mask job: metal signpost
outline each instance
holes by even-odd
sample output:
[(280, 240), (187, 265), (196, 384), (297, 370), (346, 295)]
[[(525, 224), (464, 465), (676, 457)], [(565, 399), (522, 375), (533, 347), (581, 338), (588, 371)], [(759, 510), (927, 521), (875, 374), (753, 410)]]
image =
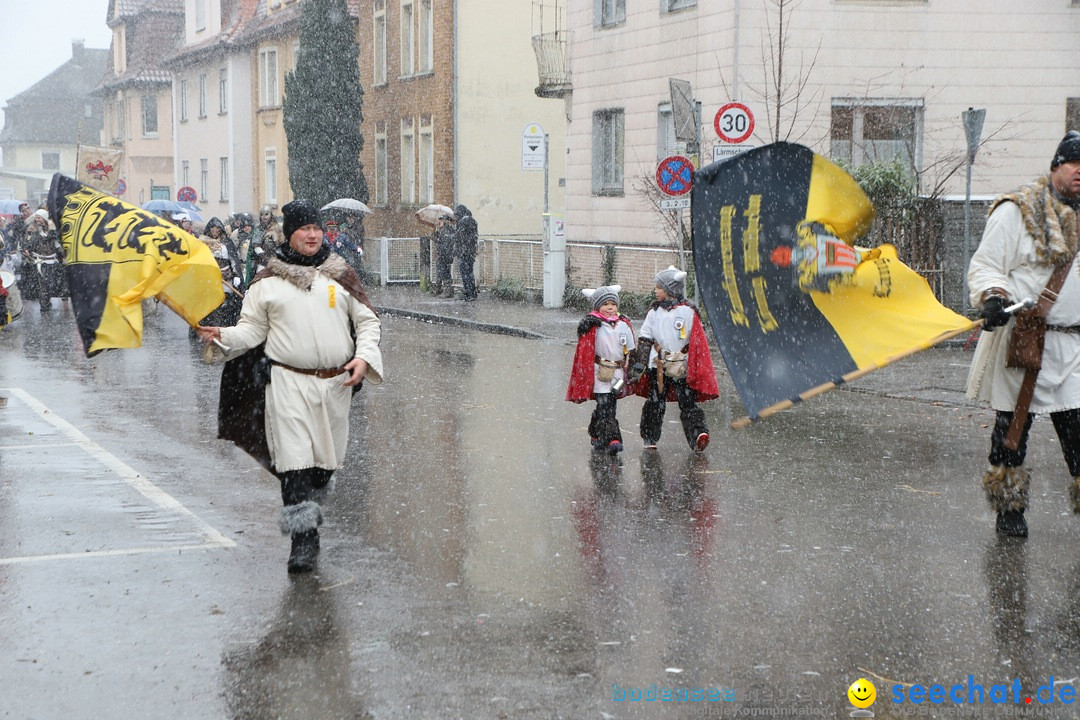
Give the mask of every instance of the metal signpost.
[(669, 156), (659, 163), (656, 173), (656, 178), (659, 190), (675, 199), (661, 199), (660, 204), (661, 209), (669, 209), (676, 213), (678, 222), (678, 237), (681, 268), (685, 271), (687, 267), (684, 244), (684, 235), (682, 209), (690, 207), (690, 197), (682, 197), (692, 190), (694, 166), (688, 158), (681, 156)]
[(966, 135), (967, 152), (966, 192), (964, 210), (963, 267), (963, 307), (965, 311), (970, 308), (969, 289), (967, 277), (970, 258), (970, 232), (972, 168), (979, 144), (985, 117), (986, 109), (976, 109), (970, 108), (962, 113), (962, 121)]

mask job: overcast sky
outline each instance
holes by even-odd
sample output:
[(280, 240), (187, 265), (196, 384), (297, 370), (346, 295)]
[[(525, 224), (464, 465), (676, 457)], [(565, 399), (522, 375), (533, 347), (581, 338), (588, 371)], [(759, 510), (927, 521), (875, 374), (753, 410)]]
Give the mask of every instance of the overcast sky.
[(72, 40), (82, 38), (88, 48), (108, 49), (111, 41), (111, 32), (105, 23), (110, 0), (0, 0), (4, 29), (3, 38), (0, 42), (0, 104), (6, 105), (8, 99), (24, 91), (70, 59)]

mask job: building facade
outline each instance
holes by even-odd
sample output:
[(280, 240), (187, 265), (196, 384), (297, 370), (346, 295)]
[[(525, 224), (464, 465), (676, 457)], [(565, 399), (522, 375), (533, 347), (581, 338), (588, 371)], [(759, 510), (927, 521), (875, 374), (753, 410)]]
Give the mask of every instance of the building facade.
[(562, 211), (563, 139), (565, 124), (561, 107), (536, 97), (534, 62), (530, 45), (530, 7), (525, 3), (478, 0), (373, 0), (362, 4), (360, 14), (361, 80), (365, 87), (363, 160), (375, 213), (364, 221), (368, 236), (413, 237), (431, 232), (415, 220), (414, 211), (432, 203), (453, 206), (461, 202), (471, 209), (483, 234), (540, 235), (544, 205), (543, 168), (522, 169), (523, 133), (533, 125), (549, 132), (550, 160), (549, 208), (557, 215)]
[(172, 93), (174, 132), (174, 179), (169, 196), (175, 200), (178, 188), (189, 187), (196, 191), (203, 220), (216, 216), (223, 220), (235, 212), (252, 210), (254, 147), (252, 137), (254, 109), (250, 90), (254, 73), (249, 50), (237, 41), (255, 14), (256, 0), (184, 0), (184, 33), (181, 48), (163, 60), (163, 65), (173, 73)]
[(124, 152), (120, 165), (119, 176), (123, 182), (121, 199), (140, 205), (154, 198), (169, 198), (173, 183), (173, 114), (171, 74), (160, 67), (160, 57), (177, 49), (183, 30), (183, 0), (114, 0), (110, 4), (108, 22), (113, 34), (108, 70), (98, 90), (103, 102), (103, 126), (99, 144), (120, 149)]
[(78, 144), (98, 144), (102, 128), (102, 98), (94, 92), (106, 73), (109, 50), (85, 48), (83, 41), (73, 41), (72, 58), (30, 88), (7, 100), (4, 128), (0, 133), (0, 147), (3, 163), (0, 167), (0, 188), (8, 189), (14, 196), (37, 205), (45, 200), (53, 174), (57, 172), (74, 175)]
[[(801, 143), (826, 156), (849, 163), (900, 160), (917, 178), (919, 194), (947, 197), (964, 196), (966, 142), (960, 114), (971, 106), (987, 110), (982, 142), (974, 167), (972, 189), (975, 195), (999, 194), (1048, 171), (1049, 158), (1065, 131), (1079, 126), (1080, 98), (1076, 68), (1080, 62), (1080, 3), (1065, 1), (1033, 7), (1020, 14), (1008, 0), (989, 0), (975, 4), (961, 0), (810, 0), (798, 3), (686, 0), (567, 0), (567, 59), (571, 102), (567, 134), (567, 240), (572, 243), (673, 244), (672, 224), (656, 206), (656, 168), (660, 158), (693, 150), (673, 138), (670, 78), (687, 81), (701, 110), (699, 163), (712, 162), (713, 146), (725, 146), (714, 125), (714, 115), (727, 103), (738, 100), (751, 109), (755, 125), (744, 145), (762, 145), (778, 140)], [(643, 289), (652, 278), (640, 278), (631, 284)]]

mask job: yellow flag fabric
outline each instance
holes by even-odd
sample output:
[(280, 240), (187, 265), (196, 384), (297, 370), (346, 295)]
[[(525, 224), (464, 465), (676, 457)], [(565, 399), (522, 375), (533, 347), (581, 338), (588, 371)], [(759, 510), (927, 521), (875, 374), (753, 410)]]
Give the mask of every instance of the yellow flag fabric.
[(141, 347), (143, 323), (141, 301), (155, 297), (193, 325), (223, 302), (224, 296), (220, 270), (210, 250), (205, 244), (166, 220), (60, 174), (53, 177), (48, 204), (50, 214), (57, 228), (64, 248), (66, 269), (73, 308), (87, 355), (91, 356), (105, 349)]
[(810, 292), (814, 304), (832, 327), (859, 369), (878, 367), (888, 363), (896, 356), (915, 348), (932, 346), (939, 336), (974, 326), (973, 322), (941, 305), (924, 278), (899, 260), (895, 247), (885, 243), (877, 248), (877, 257), (859, 264), (849, 282), (836, 285), (828, 292)]

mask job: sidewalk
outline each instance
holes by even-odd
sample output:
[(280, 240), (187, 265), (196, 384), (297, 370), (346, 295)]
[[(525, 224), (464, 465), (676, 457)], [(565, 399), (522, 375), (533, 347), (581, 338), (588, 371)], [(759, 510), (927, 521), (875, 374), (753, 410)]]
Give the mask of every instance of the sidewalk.
[(535, 339), (552, 339), (572, 343), (576, 342), (576, 326), (584, 313), (576, 310), (546, 308), (539, 304), (513, 302), (496, 299), (488, 291), (481, 292), (477, 300), (468, 302), (458, 299), (442, 299), (423, 292), (416, 285), (395, 285), (393, 286), (368, 288), (370, 299), (380, 314), (410, 318), (423, 321), (456, 325), (482, 331)]

